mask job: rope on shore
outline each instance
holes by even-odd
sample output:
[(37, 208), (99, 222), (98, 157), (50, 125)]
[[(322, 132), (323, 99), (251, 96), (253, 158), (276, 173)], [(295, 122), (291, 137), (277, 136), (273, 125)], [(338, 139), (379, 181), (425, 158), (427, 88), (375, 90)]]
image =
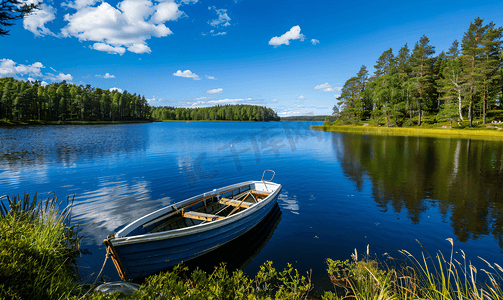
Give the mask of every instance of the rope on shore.
[(106, 247), (107, 251), (105, 259), (102, 267), (95, 280), (92, 284), (88, 291), (80, 298), (79, 299), (79, 300), (84, 299), (87, 294), (93, 289), (96, 283), (100, 277), (101, 274), (104, 269), (105, 266), (108, 259), (111, 255), (108, 247)]

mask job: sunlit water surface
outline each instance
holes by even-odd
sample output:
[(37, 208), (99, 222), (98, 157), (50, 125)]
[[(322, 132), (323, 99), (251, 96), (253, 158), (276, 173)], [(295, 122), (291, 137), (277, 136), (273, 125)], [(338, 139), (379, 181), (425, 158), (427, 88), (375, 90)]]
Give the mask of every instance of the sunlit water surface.
[[(279, 222), (243, 265), (244, 271), (253, 276), (266, 260), (272, 260), (276, 269), (283, 269), (289, 262), (303, 274), (311, 269), (316, 291), (332, 289), (326, 271), (326, 258), (347, 260), (356, 249), (362, 254), (370, 244), (370, 252), (381, 257), (385, 253), (398, 258), (400, 248), (419, 256), (423, 249), (416, 239), (431, 253), (439, 251), (449, 254), (451, 245), (445, 238), (453, 238), (455, 251), (463, 249), (471, 261), (478, 264), (478, 256), (492, 262), (503, 264), (503, 142), (384, 136), (369, 136), (311, 131), (307, 122), (247, 123), (186, 123), (185, 122), (117, 125), (58, 126), (35, 126), (0, 128), (0, 196), (26, 193), (44, 195), (53, 191), (61, 199), (75, 195), (72, 222), (81, 225), (83, 237), (82, 248), (91, 251), (80, 259), (82, 278), (97, 274), (106, 255), (102, 240), (126, 223), (166, 205), (215, 188), (243, 181), (260, 179), (265, 168), (277, 172), (274, 181), (283, 184), (283, 189), (278, 201), (282, 213)], [(111, 261), (105, 267), (103, 275), (112, 280), (119, 279)], [(216, 254), (211, 260), (226, 260)]]

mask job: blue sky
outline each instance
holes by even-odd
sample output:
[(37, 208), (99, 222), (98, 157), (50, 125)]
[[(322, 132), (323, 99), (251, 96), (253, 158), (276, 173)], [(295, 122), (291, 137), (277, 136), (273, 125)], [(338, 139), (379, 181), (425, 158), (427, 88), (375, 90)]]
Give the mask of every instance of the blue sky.
[(330, 114), (345, 81), (356, 74), (362, 65), (366, 65), (371, 72), (378, 57), (391, 47), (395, 54), (406, 42), (411, 50), (422, 35), (426, 35), (438, 53), (446, 51), (455, 39), (461, 40), (470, 23), (477, 17), (503, 27), (503, 1), (334, 1), (318, 0), (310, 1), (288, 0), (174, 0), (161, 1), (147, 0), (101, 1), (91, 0), (57, 1), (44, 0), (38, 12), (18, 22), (11, 29), (10, 36), (0, 37), (0, 77), (13, 77), (24, 80), (35, 79), (48, 83), (64, 80), (78, 85), (87, 84), (104, 89), (114, 88), (146, 96), (152, 106), (200, 107), (221, 104), (253, 104), (271, 107), (281, 116)]

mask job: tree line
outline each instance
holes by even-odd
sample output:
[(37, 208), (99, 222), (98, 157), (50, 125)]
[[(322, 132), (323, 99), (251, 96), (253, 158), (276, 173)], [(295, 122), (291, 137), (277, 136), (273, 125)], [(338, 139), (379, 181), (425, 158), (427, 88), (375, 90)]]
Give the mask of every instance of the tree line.
[(280, 120), (275, 111), (270, 108), (252, 105), (216, 105), (218, 106), (199, 108), (187, 108), (166, 106), (162, 107), (152, 107), (152, 118), (155, 120), (215, 120), (238, 121), (278, 121)]
[(395, 56), (391, 48), (383, 52), (374, 66), (374, 74), (370, 75), (364, 64), (357, 74), (346, 81), (333, 111), (342, 123), (354, 123), (367, 120), (377, 123), (382, 120), (388, 126), (394, 125), (401, 126), (422, 125), (425, 115), (438, 121), (454, 121), (468, 121), (471, 128), (474, 116), (480, 117), (485, 125), (488, 110), (501, 109), (501, 101), (503, 86), (503, 53), (501, 40), (503, 28), (497, 28), (493, 22), (486, 24), (477, 17), (464, 34), (460, 47), (459, 43), (456, 39), (447, 52), (443, 51), (435, 57), (435, 46), (430, 45), (429, 38), (423, 35), (411, 51), (406, 43)]
[(106, 90), (81, 85), (69, 84), (64, 81), (43, 86), (39, 81), (22, 81), (9, 77), (0, 79), (0, 119), (15, 121), (27, 121), (31, 120), (46, 121), (70, 121), (77, 120), (94, 121), (98, 120), (105, 121), (142, 120), (151, 119), (150, 107), (144, 96), (123, 92)]

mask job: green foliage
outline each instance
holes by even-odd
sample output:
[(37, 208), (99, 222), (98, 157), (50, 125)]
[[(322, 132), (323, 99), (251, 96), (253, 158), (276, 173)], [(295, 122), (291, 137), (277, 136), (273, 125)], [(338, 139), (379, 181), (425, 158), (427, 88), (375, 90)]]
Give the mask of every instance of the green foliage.
[[(405, 299), (456, 300), (460, 299), (475, 300), (498, 300), (503, 299), (503, 289), (501, 288), (503, 268), (497, 264), (492, 264), (482, 259), (489, 268), (489, 272), (483, 269), (479, 272), (471, 263), (467, 263), (464, 253), (461, 249), (462, 257), (460, 261), (454, 258), (454, 250), (447, 259), (440, 251), (434, 258), (427, 254), (422, 256), (422, 260), (417, 259), (405, 250), (399, 251), (405, 256), (406, 260), (400, 260), (397, 268), (369, 258), (369, 249), (367, 246), (367, 253), (362, 259), (358, 260), (356, 248), (351, 260), (342, 261), (327, 259), (328, 267), (327, 271), (333, 284), (343, 291), (339, 297), (338, 292), (327, 291), (321, 299), (328, 300), (353, 298), (358, 300), (391, 299)], [(487, 280), (477, 282), (477, 277), (483, 274)], [(446, 239), (451, 242), (453, 247), (453, 239)], [(391, 261), (398, 261), (391, 258)]]
[(120, 294), (120, 299), (305, 299), (312, 288), (309, 280), (302, 276), (289, 265), (285, 270), (278, 272), (272, 266), (272, 262), (268, 261), (262, 265), (254, 279), (249, 278), (240, 270), (234, 271), (231, 275), (224, 265), (219, 266), (210, 274), (197, 269), (189, 274), (188, 269), (177, 266), (171, 271), (151, 276), (146, 281), (136, 293), (131, 295), (125, 295), (117, 293), (111, 295), (95, 293), (85, 299), (117, 299)]
[(89, 85), (85, 86), (72, 84), (67, 84), (65, 81), (44, 86), (38, 81), (20, 81), (10, 77), (0, 79), (0, 119), (7, 121), (27, 121), (31, 120), (46, 121), (107, 121), (146, 120), (150, 119), (150, 107), (144, 96), (130, 94), (126, 91), (122, 92), (105, 90), (98, 88), (93, 88)]
[(159, 121), (163, 120), (203, 120), (214, 121), (218, 120), (233, 121), (279, 121), (280, 119), (274, 110), (265, 107), (252, 105), (226, 105), (222, 106), (218, 105), (217, 106), (200, 108), (162, 107), (156, 107), (152, 108), (152, 118)]
[(355, 124), (371, 116), (369, 122), (374, 125), (397, 126), (411, 126), (414, 122), (419, 126), (433, 123), (423, 120), (423, 115), (433, 115), (441, 113), (441, 120), (455, 120), (454, 111), (462, 122), (464, 116), (468, 118), (470, 127), (475, 126), (473, 119), (479, 114), (483, 124), (491, 120), (486, 120), (492, 108), (500, 108), (503, 88), (503, 72), (502, 47), (503, 28), (497, 28), (493, 22), (485, 24), (481, 18), (476, 18), (470, 25), (462, 40), (460, 52), (458, 40), (454, 41), (447, 53), (442, 52), (435, 58), (435, 47), (430, 44), (428, 37), (422, 36), (410, 52), (407, 45), (403, 46), (395, 57), (391, 48), (383, 52), (376, 62), (374, 75), (368, 78), (361, 68), (357, 75), (346, 80), (334, 110), (334, 115), (340, 116), (342, 120), (338, 124)]
[(79, 249), (79, 229), (75, 226), (69, 226), (69, 220), (71, 204), (61, 211), (57, 208), (61, 205), (55, 197), (43, 201), (35, 196), (31, 202), (29, 195), (25, 194), (23, 198), (2, 196), (6, 198), (9, 204), (9, 208), (2, 203), (0, 222), (0, 298), (19, 299), (53, 299), (68, 298), (79, 287), (75, 284), (76, 276), (74, 266)]

